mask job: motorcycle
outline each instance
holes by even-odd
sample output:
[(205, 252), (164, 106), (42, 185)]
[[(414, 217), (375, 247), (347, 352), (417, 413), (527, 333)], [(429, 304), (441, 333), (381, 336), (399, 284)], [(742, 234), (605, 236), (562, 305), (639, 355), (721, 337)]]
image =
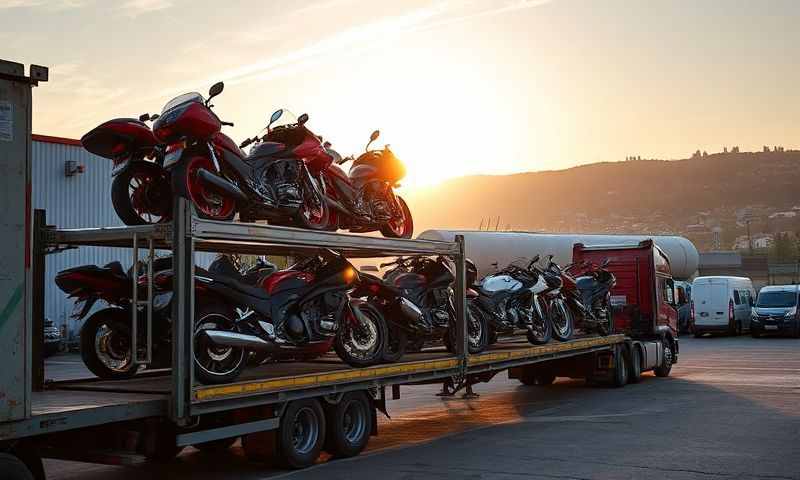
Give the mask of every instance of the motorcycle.
[(524, 329), (529, 342), (537, 345), (546, 344), (552, 336), (552, 325), (548, 317), (544, 298), (540, 296), (548, 291), (545, 280), (535, 265), (539, 258), (538, 254), (524, 268), (512, 263), (498, 272), (485, 276), (476, 287), (477, 296), (470, 301), (490, 319), (491, 338), (496, 338), (498, 333), (509, 335), (520, 329)]
[(256, 287), (247, 285), (225, 276), (212, 274), (195, 276), (198, 297), (195, 319), (194, 348), (197, 377), (204, 383), (221, 383), (231, 381), (238, 377), (244, 367), (238, 360), (251, 351), (298, 355), (319, 355), (333, 348), (342, 360), (354, 367), (364, 367), (376, 364), (381, 360), (386, 336), (385, 320), (377, 309), (362, 300), (348, 298), (347, 291), (359, 285), (359, 274), (346, 258), (335, 252), (327, 250), (300, 261), (288, 269), (276, 272), (265, 279)]
[(569, 265), (561, 270), (551, 261), (554, 271), (560, 271), (563, 282), (562, 290), (565, 295), (569, 308), (581, 318), (584, 328), (596, 331), (602, 335), (609, 335), (613, 329), (613, 308), (611, 304), (611, 291), (617, 283), (614, 275), (606, 269), (610, 260), (606, 259), (599, 265), (586, 261)]
[[(141, 273), (141, 265), (134, 271), (133, 267), (126, 273), (119, 262), (112, 262), (102, 267), (91, 265), (80, 266), (59, 272), (54, 280), (57, 286), (75, 300), (72, 318), (79, 320), (85, 318), (99, 299), (105, 301), (109, 307), (98, 310), (86, 319), (80, 331), (81, 357), (88, 369), (99, 378), (106, 379), (128, 378), (136, 374), (139, 365), (133, 359), (132, 324), (132, 292), (134, 279), (137, 280), (138, 298), (146, 298), (147, 277)], [(165, 368), (170, 366), (171, 350), (171, 290), (155, 289), (152, 302), (153, 328), (153, 356), (150, 368)], [(145, 313), (143, 308), (137, 307), (138, 332), (137, 355), (142, 358), (145, 348)], [(154, 278), (160, 278), (166, 270), (171, 269), (171, 258), (158, 258), (153, 263)]]
[(259, 159), (258, 171), (254, 177), (263, 179), (257, 186), (265, 197), (274, 199), (274, 207), (288, 214), (283, 220), (277, 217), (268, 209), (250, 207), (242, 210), (241, 216), (249, 220), (267, 218), (273, 223), (289, 224), (312, 230), (337, 230), (336, 225), (331, 223), (331, 211), (325, 199), (324, 186), (321, 179), (322, 174), (332, 163), (338, 154), (324, 145), (321, 139), (308, 129), (306, 125), (309, 117), (306, 113), (298, 117), (283, 108), (273, 113), (267, 126), (260, 134), (241, 143), (240, 148), (253, 144), (248, 158)]
[[(125, 272), (119, 262), (113, 262), (101, 267), (90, 265), (76, 267), (59, 272), (54, 280), (60, 289), (76, 300), (72, 317), (79, 320), (85, 317), (99, 299), (104, 301), (110, 306), (94, 313), (84, 322), (80, 333), (82, 358), (87, 368), (99, 378), (108, 379), (128, 378), (136, 374), (139, 368), (133, 360), (132, 343), (132, 278), (137, 278), (138, 299), (145, 299), (147, 294), (147, 278), (143, 262)], [(171, 365), (172, 263), (172, 257), (161, 257), (153, 260), (153, 282), (152, 321), (153, 359), (148, 368), (167, 368)], [(275, 271), (275, 266), (260, 258), (253, 266), (241, 273), (242, 267), (234, 263), (229, 255), (222, 255), (211, 264), (209, 270), (247, 284), (255, 285)], [(144, 308), (140, 306), (137, 310), (137, 354), (140, 358), (144, 356), (147, 341)], [(198, 267), (195, 272), (201, 274), (207, 271)]]
[(164, 147), (154, 135), (151, 128), (144, 122), (152, 118), (146, 113), (138, 119), (128, 118), (117, 118), (103, 123), (85, 134), (81, 139), (81, 143), (88, 152), (113, 160), (111, 197), (115, 212), (126, 225), (138, 225), (165, 222), (171, 220), (171, 191), (169, 177), (163, 169)]
[[(379, 230), (384, 237), (399, 238), (411, 238), (413, 234), (413, 219), (409, 208), (404, 199), (393, 191), (399, 186), (398, 182), (405, 176), (405, 167), (386, 144), (383, 149), (370, 150), (370, 145), (378, 139), (380, 131), (374, 130), (365, 148), (365, 152), (357, 158), (343, 157), (332, 151), (335, 160), (328, 168), (322, 171), (325, 199), (332, 208), (331, 215), (331, 224), (342, 229), (348, 229), (352, 232), (367, 232)], [(352, 161), (348, 174), (338, 166)]]
[[(392, 262), (382, 264), (381, 268), (392, 267), (382, 278), (361, 272), (361, 286), (350, 294), (358, 298), (367, 298), (369, 304), (377, 308), (388, 321), (388, 337), (383, 356), (383, 361), (392, 362), (399, 360), (410, 345), (418, 348), (427, 343), (443, 341), (449, 351), (454, 351), (457, 340), (455, 324), (457, 319), (451, 284), (456, 279), (445, 257), (421, 257), (399, 258)], [(487, 344), (486, 318), (480, 312), (469, 306), (467, 312), (468, 344), (469, 352), (474, 354), (483, 351)]]

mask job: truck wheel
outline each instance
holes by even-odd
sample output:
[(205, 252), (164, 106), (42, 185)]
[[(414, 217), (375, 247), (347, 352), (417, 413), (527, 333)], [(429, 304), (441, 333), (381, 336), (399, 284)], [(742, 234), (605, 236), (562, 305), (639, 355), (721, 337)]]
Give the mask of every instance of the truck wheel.
[(654, 371), (655, 375), (659, 377), (666, 377), (670, 374), (672, 366), (673, 355), (672, 344), (667, 340), (663, 340), (664, 348), (664, 352), (662, 364), (655, 368)]
[(325, 450), (337, 458), (343, 458), (357, 456), (366, 446), (370, 436), (374, 412), (369, 400), (363, 392), (349, 392), (344, 395), (338, 404), (330, 406), (327, 410), (326, 422), (327, 435), (325, 445)]
[(317, 399), (305, 399), (291, 402), (284, 411), (276, 437), (276, 459), (280, 465), (287, 468), (298, 469), (304, 468), (313, 464), (319, 456), (322, 449), (326, 433), (326, 425), (324, 413)]
[(641, 353), (637, 346), (632, 346), (630, 353), (629, 378), (629, 383), (638, 383), (641, 378)]
[(0, 478), (11, 480), (35, 480), (35, 478), (24, 462), (12, 454), (4, 453), (0, 453)]
[(615, 353), (614, 368), (614, 373), (612, 381), (612, 386), (616, 388), (624, 387), (628, 382), (628, 362), (627, 356), (621, 348)]

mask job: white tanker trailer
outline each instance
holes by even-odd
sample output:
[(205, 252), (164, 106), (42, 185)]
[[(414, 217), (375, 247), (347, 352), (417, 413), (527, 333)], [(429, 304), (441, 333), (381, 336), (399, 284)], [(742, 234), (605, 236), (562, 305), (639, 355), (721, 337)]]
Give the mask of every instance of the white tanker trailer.
[(668, 256), (673, 276), (676, 280), (688, 280), (697, 272), (699, 260), (698, 251), (688, 239), (678, 236), (618, 235), (578, 234), (555, 234), (516, 232), (504, 232), (453, 230), (427, 230), (419, 235), (418, 238), (432, 240), (453, 241), (455, 235), (464, 235), (465, 241), (466, 255), (477, 265), (480, 277), (494, 271), (493, 263), (497, 263), (501, 268), (511, 262), (523, 258), (530, 258), (537, 254), (544, 256), (552, 254), (557, 264), (564, 265), (572, 262), (573, 244), (582, 243), (587, 246), (615, 246), (636, 244), (643, 240), (652, 238), (657, 246)]

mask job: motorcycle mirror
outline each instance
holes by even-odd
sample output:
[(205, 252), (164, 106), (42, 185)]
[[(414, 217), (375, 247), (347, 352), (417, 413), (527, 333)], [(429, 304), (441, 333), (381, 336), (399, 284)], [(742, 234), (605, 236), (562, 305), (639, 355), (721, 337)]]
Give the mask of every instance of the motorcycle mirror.
[(144, 122), (150, 120), (150, 115), (147, 113), (146, 113), (139, 116), (139, 121)]
[(380, 133), (379, 130), (374, 130), (370, 136), (370, 139), (365, 148), (365, 151), (368, 151), (371, 144), (372, 143), (379, 138)]
[(297, 121), (298, 125), (304, 125), (309, 119), (309, 117), (307, 113), (301, 114)]
[(278, 109), (271, 115), (270, 120), (268, 126), (268, 128), (274, 123), (281, 117), (283, 113), (283, 109)]
[(154, 114), (150, 115), (150, 120), (154, 121), (155, 120), (159, 118), (161, 116), (158, 114)]
[(208, 93), (209, 97), (207, 100), (207, 102), (209, 101), (223, 92), (224, 88), (224, 83), (222, 82), (218, 82), (213, 85), (210, 88)]

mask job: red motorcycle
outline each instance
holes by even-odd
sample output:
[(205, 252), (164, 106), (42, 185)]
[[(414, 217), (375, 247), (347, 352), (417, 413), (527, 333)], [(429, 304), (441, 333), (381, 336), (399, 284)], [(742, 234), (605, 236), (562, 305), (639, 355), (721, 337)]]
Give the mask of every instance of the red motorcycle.
[(546, 271), (560, 276), (562, 282), (560, 293), (564, 298), (570, 316), (578, 316), (584, 329), (596, 331), (602, 335), (607, 335), (612, 332), (613, 322), (613, 309), (610, 302), (611, 292), (616, 283), (616, 277), (607, 270), (608, 260), (599, 265), (587, 261), (574, 263), (562, 268), (552, 261), (552, 256), (550, 256)]
[(140, 119), (126, 118), (118, 118), (103, 123), (83, 136), (80, 143), (91, 153), (113, 160), (112, 175), (113, 179), (111, 192), (114, 209), (122, 221), (128, 225), (135, 225), (164, 222), (171, 220), (171, 191), (169, 178), (163, 168), (163, 148), (145, 121), (151, 118), (145, 114)]
[[(394, 189), (400, 186), (398, 182), (405, 176), (405, 167), (386, 144), (383, 149), (370, 150), (370, 145), (380, 136), (377, 129), (372, 134), (363, 154), (353, 160), (352, 157), (342, 158), (330, 149), (336, 160), (323, 173), (326, 201), (332, 208), (330, 224), (338, 228), (347, 229), (353, 232), (367, 232), (379, 230), (385, 237), (400, 238), (411, 238), (413, 234), (413, 219), (409, 208), (403, 198), (395, 194)], [(347, 174), (337, 165), (354, 160)]]

